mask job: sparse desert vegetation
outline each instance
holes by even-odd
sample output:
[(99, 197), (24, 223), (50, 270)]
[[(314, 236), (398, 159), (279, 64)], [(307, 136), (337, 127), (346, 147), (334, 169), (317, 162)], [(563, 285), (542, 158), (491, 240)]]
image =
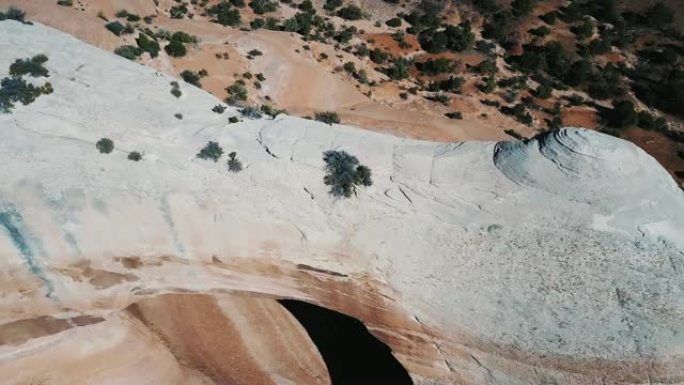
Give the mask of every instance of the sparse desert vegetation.
[(96, 143), (96, 147), (99, 152), (103, 154), (107, 154), (111, 153), (114, 149), (114, 143), (111, 139), (107, 138), (100, 138)]
[[(275, 111), (286, 108), (301, 116), (312, 116), (321, 111), (334, 112), (348, 123), (393, 130), (404, 135), (437, 140), (506, 138), (505, 128), (526, 137), (565, 125), (577, 125), (624, 137), (653, 151), (627, 132), (635, 130), (658, 131), (672, 140), (678, 150), (684, 145), (676, 140), (684, 129), (682, 85), (684, 41), (680, 24), (682, 11), (669, 1), (644, 3), (616, 0), (532, 1), (475, 0), (453, 3), (445, 0), (385, 1), (373, 8), (364, 3), (335, 0), (284, 2), (270, 0), (201, 0), (154, 6), (158, 14), (174, 20), (173, 24), (141, 10), (103, 11), (81, 3), (83, 17), (99, 18), (120, 44), (113, 49), (122, 57), (159, 66), (169, 55), (171, 67), (189, 83), (201, 86), (226, 102), (237, 106), (267, 105)], [(679, 158), (653, 153), (662, 162), (678, 161), (667, 167), (673, 174), (684, 167)], [(21, 10), (3, 11), (0, 19), (25, 20)], [(207, 22), (208, 28), (192, 28), (192, 24)], [(273, 69), (282, 68), (289, 76), (280, 76)], [(339, 97), (329, 99), (328, 85)], [(270, 35), (265, 41), (257, 36), (265, 31)], [(198, 68), (207, 68), (208, 75), (203, 77)], [(624, 102), (632, 102), (634, 114)], [(619, 118), (621, 111), (629, 113), (624, 119)], [(171, 91), (180, 97), (180, 89)]]
[(326, 174), (324, 178), (324, 183), (330, 187), (330, 194), (336, 197), (350, 197), (355, 194), (357, 186), (372, 186), (372, 179), (371, 170), (366, 166), (359, 163), (358, 159), (344, 151), (335, 151), (332, 150), (324, 152), (323, 157), (325, 165)]
[(207, 160), (212, 160), (216, 163), (223, 154), (223, 150), (219, 143), (214, 141), (210, 141), (197, 153), (196, 157), (200, 159)]

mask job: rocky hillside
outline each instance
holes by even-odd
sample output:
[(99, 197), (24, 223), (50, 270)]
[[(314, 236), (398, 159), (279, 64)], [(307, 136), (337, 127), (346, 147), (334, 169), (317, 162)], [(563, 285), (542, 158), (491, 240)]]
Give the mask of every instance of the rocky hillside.
[(405, 139), (346, 126), (228, 106), (200, 89), (36, 23), (31, 25), (9, 20), (0, 22), (1, 127), (0, 246), (0, 376), (5, 384), (327, 384), (331, 379), (319, 351), (303, 326), (275, 300), (296, 299), (338, 311), (364, 322), (369, 331), (388, 347), (416, 384), (619, 384), (684, 382), (684, 275), (684, 195), (670, 175), (651, 157), (630, 142), (596, 132), (567, 127), (527, 141), (436, 143)]

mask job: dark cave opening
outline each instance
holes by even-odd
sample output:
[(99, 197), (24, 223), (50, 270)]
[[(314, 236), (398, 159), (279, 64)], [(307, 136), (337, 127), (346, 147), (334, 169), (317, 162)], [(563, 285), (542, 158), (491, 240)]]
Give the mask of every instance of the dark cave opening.
[(301, 323), (318, 349), (327, 367), (333, 385), (412, 385), (412, 381), (407, 371), (391, 353), (390, 348), (371, 334), (362, 322), (354, 318), (338, 312), (305, 302), (294, 300), (279, 300), (281, 304)]

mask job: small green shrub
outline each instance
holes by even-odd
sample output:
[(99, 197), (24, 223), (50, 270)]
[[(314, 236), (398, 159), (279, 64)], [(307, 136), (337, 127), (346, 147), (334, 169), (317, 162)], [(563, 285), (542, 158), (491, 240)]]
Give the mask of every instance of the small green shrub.
[(48, 61), (48, 56), (40, 54), (28, 59), (16, 59), (15, 62), (10, 65), (9, 70), (10, 75), (16, 76), (20, 76), (28, 74), (33, 77), (48, 77), (48, 70), (42, 65)]
[(133, 61), (137, 59), (144, 52), (141, 48), (130, 45), (125, 45), (119, 47), (114, 50), (114, 53), (120, 56)]
[(444, 113), (446, 114), (444, 115), (450, 119), (457, 119), (459, 120), (463, 118), (462, 113), (463, 112), (457, 111), (453, 112)]
[(200, 75), (196, 72), (189, 70), (185, 70), (180, 73), (181, 78), (186, 82), (195, 86), (201, 89), (201, 85), (200, 80), (201, 79)]
[(121, 36), (124, 31), (125, 27), (121, 22), (117, 21), (113, 21), (105, 24), (105, 28), (117, 36)]
[(127, 159), (137, 162), (141, 160), (142, 160), (142, 155), (140, 152), (136, 151), (133, 151), (128, 154)]
[(216, 163), (223, 153), (223, 149), (221, 147), (218, 142), (210, 141), (197, 153), (196, 157), (200, 159), (207, 160), (212, 160)]
[(393, 18), (389, 19), (384, 23), (387, 25), (387, 26), (395, 28), (401, 26), (402, 22), (400, 18), (396, 17)]
[(96, 142), (96, 147), (100, 153), (104, 154), (108, 154), (112, 152), (114, 148), (114, 143), (111, 139), (107, 138), (102, 138)]
[(188, 10), (187, 5), (183, 4), (178, 4), (180, 5), (175, 5), (170, 8), (169, 11), (170, 17), (174, 19), (183, 19), (184, 17), (188, 12)]
[(222, 114), (226, 109), (226, 107), (222, 105), (218, 104), (220, 105), (215, 105), (212, 109), (212, 111), (218, 114)]
[(73, 6), (73, 0), (58, 0), (57, 3), (58, 5), (63, 6)]
[(331, 111), (328, 111), (324, 112), (319, 112), (315, 113), (315, 115), (314, 119), (317, 121), (323, 122), (330, 125), (335, 124), (339, 124), (340, 120), (339, 115), (335, 112)]
[(231, 152), (229, 155), (229, 159), (227, 163), (228, 165), (229, 171), (236, 173), (242, 170), (243, 166), (240, 160), (236, 158), (236, 152)]
[(325, 169), (327, 173), (324, 177), (324, 183), (331, 187), (329, 192), (334, 196), (339, 197), (351, 197), (352, 193), (356, 193), (356, 186), (372, 186), (372, 179), (371, 170), (364, 165), (361, 165), (356, 157), (349, 154), (344, 151), (335, 151), (331, 150), (323, 153), (323, 159), (326, 165)]
[(183, 119), (183, 115), (180, 113), (175, 113), (174, 116), (176, 119), (181, 120)]
[(230, 116), (228, 120), (229, 122), (230, 123), (235, 123), (239, 122), (239, 118), (236, 116), (231, 116), (231, 118)]
[(171, 94), (177, 98), (179, 98), (182, 94), (179, 84), (177, 81), (173, 81), (170, 83), (172, 87), (171, 91)]
[(164, 49), (167, 54), (173, 57), (181, 57), (186, 55), (187, 51), (187, 50), (185, 46), (182, 41), (178, 40), (171, 40), (168, 45), (165, 46)]

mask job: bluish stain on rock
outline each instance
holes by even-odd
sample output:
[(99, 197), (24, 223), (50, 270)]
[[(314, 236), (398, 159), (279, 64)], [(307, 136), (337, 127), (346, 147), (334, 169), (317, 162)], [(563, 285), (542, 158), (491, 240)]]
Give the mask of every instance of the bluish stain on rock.
[(0, 210), (0, 225), (8, 235), (14, 245), (19, 251), (22, 256), (23, 260), (30, 272), (41, 280), (45, 284), (47, 291), (46, 297), (51, 297), (54, 291), (54, 287), (41, 267), (31, 247), (23, 230), (23, 219), (20, 213), (13, 208)]

